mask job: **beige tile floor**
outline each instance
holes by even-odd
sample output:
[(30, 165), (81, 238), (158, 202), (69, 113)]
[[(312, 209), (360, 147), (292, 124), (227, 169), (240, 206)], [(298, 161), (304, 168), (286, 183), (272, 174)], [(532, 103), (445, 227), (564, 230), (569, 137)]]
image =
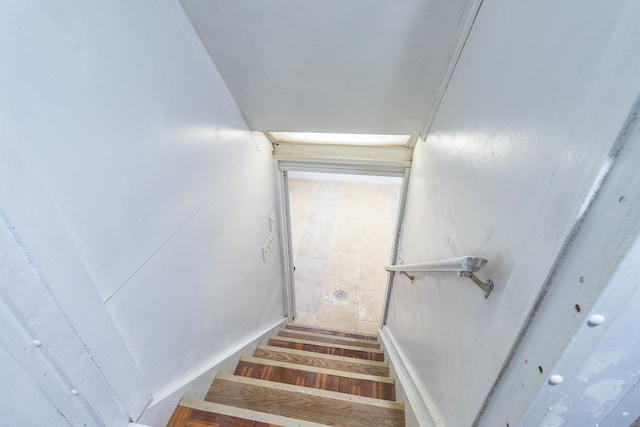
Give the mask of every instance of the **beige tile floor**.
[[(301, 179), (290, 178), (289, 183), (292, 237), (295, 271), (295, 284), (297, 315), (294, 323), (368, 333), (376, 333), (381, 319), (387, 276), (383, 267), (389, 263), (400, 191), (400, 180), (389, 184)], [(346, 295), (344, 299), (337, 298), (336, 291), (343, 291)]]

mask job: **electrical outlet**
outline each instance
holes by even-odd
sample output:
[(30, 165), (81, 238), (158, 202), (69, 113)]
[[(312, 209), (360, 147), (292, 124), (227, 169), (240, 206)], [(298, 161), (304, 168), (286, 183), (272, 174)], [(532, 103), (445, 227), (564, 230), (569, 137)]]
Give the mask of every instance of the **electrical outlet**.
[(267, 238), (262, 247), (263, 261), (266, 262), (269, 257), (271, 253), (272, 246), (270, 238)]

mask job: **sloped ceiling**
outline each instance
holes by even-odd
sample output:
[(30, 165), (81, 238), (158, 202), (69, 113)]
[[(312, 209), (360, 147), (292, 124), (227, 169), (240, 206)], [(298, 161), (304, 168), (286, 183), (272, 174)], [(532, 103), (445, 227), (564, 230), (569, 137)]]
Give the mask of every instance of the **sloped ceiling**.
[(459, 25), (468, 0), (181, 0), (195, 28), (223, 76), (253, 130), (397, 134), (415, 134), (420, 132), (432, 106), (432, 98), (458, 37)]

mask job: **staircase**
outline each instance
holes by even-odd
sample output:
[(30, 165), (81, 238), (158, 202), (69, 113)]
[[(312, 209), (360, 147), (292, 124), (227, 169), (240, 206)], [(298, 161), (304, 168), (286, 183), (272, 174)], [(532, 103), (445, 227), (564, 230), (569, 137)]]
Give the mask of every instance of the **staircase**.
[(288, 325), (268, 340), (268, 345), (259, 345), (253, 356), (241, 358), (233, 375), (218, 373), (203, 401), (183, 398), (166, 427), (251, 426), (261, 427), (280, 426), (404, 426), (404, 404), (395, 401), (395, 383), (389, 376), (389, 368), (376, 336), (292, 325)]

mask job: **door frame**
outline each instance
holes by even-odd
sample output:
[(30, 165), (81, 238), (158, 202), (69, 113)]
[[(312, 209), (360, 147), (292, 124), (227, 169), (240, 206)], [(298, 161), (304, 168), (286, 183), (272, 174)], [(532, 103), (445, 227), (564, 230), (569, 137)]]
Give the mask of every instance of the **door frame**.
[[(291, 227), (290, 200), (288, 182), (288, 172), (304, 172), (397, 177), (402, 178), (401, 191), (394, 233), (394, 239), (390, 259), (390, 264), (396, 264), (403, 222), (403, 216), (410, 172), (410, 162), (403, 162), (399, 164), (386, 163), (382, 164), (376, 161), (366, 161), (351, 159), (309, 159), (279, 158), (275, 156), (275, 168), (278, 175), (280, 230), (280, 238), (282, 243), (283, 267), (285, 276), (284, 297), (285, 314), (292, 323), (296, 316), (294, 266)], [(380, 327), (385, 323), (393, 279), (393, 273), (388, 273)]]

